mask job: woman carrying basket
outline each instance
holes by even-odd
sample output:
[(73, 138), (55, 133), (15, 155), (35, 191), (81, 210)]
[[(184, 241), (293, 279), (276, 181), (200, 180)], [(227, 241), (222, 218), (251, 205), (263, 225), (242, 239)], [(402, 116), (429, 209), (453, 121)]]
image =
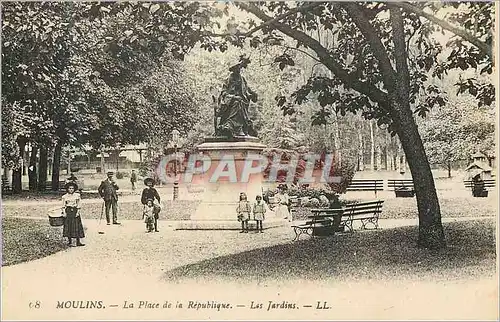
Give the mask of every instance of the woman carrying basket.
[(68, 246), (72, 247), (72, 238), (76, 238), (76, 246), (85, 246), (81, 243), (80, 239), (85, 237), (84, 231), (80, 214), (80, 194), (76, 192), (78, 188), (77, 184), (73, 182), (68, 182), (65, 186), (67, 193), (62, 196), (63, 205), (62, 210), (66, 217), (64, 222), (63, 233), (63, 237), (68, 237)]

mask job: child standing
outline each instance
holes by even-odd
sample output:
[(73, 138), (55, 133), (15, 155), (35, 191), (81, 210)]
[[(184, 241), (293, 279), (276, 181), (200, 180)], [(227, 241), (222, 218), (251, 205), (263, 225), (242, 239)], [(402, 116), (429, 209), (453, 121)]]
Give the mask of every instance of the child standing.
[(260, 230), (260, 233), (263, 233), (263, 220), (265, 220), (265, 215), (266, 211), (265, 204), (262, 200), (262, 198), (260, 195), (256, 196), (256, 202), (253, 207), (254, 220), (255, 218), (257, 225), (257, 230)]
[(248, 233), (248, 222), (250, 219), (251, 207), (249, 202), (245, 193), (241, 192), (240, 195), (238, 206), (236, 210), (237, 212), (238, 217), (238, 221), (241, 221), (242, 225), (242, 231), (239, 233)]
[(154, 179), (150, 178), (146, 178), (143, 183), (147, 186), (146, 187), (143, 191), (141, 197), (141, 204), (146, 205), (149, 199), (153, 200), (154, 212), (154, 228), (155, 232), (158, 232), (158, 225), (159, 213), (161, 209), (160, 203), (161, 203), (160, 197), (157, 191), (154, 187)]
[(154, 228), (153, 229), (154, 219), (154, 206), (153, 201), (152, 199), (148, 199), (145, 204), (143, 210), (143, 215), (146, 225), (147, 232), (152, 232)]
[(76, 246), (85, 246), (79, 239), (85, 237), (84, 231), (80, 214), (80, 193), (75, 192), (78, 188), (77, 184), (73, 182), (69, 182), (65, 186), (67, 193), (62, 196), (63, 205), (62, 210), (65, 214), (66, 218), (65, 218), (63, 230), (63, 237), (68, 237), (68, 246), (72, 246), (72, 238), (76, 238)]

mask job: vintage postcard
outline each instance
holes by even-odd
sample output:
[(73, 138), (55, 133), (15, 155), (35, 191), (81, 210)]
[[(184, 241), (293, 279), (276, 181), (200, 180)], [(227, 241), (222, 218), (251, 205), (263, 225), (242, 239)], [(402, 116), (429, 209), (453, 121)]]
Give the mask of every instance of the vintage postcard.
[(2, 259), (2, 321), (143, 320), (498, 320), (498, 92), (498, 2), (302, 2), (174, 1), (66, 2), (10, 1), (1, 3)]

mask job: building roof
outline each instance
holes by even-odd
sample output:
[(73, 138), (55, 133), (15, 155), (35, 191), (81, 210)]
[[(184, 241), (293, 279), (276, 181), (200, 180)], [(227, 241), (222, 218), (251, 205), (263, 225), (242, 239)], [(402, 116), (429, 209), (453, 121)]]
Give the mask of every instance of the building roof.
[(492, 171), (492, 169), (488, 164), (484, 162), (475, 161), (469, 165), (466, 169), (466, 171), (468, 171), (472, 169), (482, 169), (482, 170), (487, 172), (488, 171)]
[(485, 157), (487, 156), (482, 153), (478, 151), (479, 152), (476, 152), (470, 157), (475, 158), (487, 158)]

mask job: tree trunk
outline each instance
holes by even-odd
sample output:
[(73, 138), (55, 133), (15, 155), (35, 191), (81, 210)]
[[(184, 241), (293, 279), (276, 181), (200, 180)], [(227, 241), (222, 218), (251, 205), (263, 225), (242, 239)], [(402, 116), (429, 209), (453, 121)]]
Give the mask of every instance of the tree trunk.
[(67, 169), (67, 174), (69, 175), (71, 171), (71, 150), (68, 150)]
[(13, 169), (12, 178), (12, 193), (15, 194), (20, 194), (22, 191), (22, 173), (24, 165), (23, 158), (25, 146), (27, 141), (23, 138), (18, 138), (17, 141), (18, 146), (20, 153), (20, 155), (18, 161), (18, 165)]
[(334, 128), (333, 130), (334, 142), (334, 148), (336, 160), (338, 160), (338, 164), (341, 168), (342, 162), (341, 148), (340, 141), (340, 132), (339, 127), (338, 118), (336, 113), (332, 113), (332, 119), (333, 123), (332, 124)]
[(28, 171), (29, 179), (29, 190), (32, 191), (36, 191), (38, 183), (37, 178), (37, 160), (38, 148), (36, 145), (32, 145), (32, 146), (29, 165)]
[(46, 189), (47, 182), (48, 160), (48, 149), (46, 146), (42, 146), (40, 149), (39, 169), (38, 178), (38, 190), (41, 191), (45, 191)]
[(440, 208), (432, 174), (423, 145), (414, 122), (410, 113), (405, 113), (402, 110), (401, 127), (403, 130), (398, 131), (410, 170), (413, 179), (417, 202), (419, 217), (419, 234), (418, 245), (427, 248), (440, 248), (445, 246), (444, 234), (442, 225)]
[(51, 187), (52, 191), (58, 191), (59, 189), (60, 168), (60, 164), (62, 149), (62, 145), (59, 141), (57, 143), (54, 150), (54, 155), (52, 167), (52, 183)]
[(358, 171), (363, 171), (364, 169), (364, 155), (363, 140), (363, 136), (361, 130), (361, 128), (358, 134), (359, 143), (358, 154)]
[(397, 147), (397, 151), (395, 161), (395, 170), (398, 172), (402, 172), (402, 168), (401, 166), (402, 162), (401, 151), (401, 145), (399, 141), (398, 142)]
[(409, 73), (407, 63), (408, 57), (406, 47), (402, 14), (399, 8), (390, 7), (390, 17), (393, 31), (394, 53), (397, 69), (393, 77), (395, 86), (389, 93), (391, 104), (394, 110), (394, 120), (396, 127), (413, 179), (417, 202), (419, 221), (419, 234), (418, 243), (420, 247), (436, 249), (446, 247), (441, 218), (440, 207), (432, 173), (425, 151), (409, 102)]
[(12, 193), (15, 194), (20, 194), (22, 191), (22, 167), (19, 163), (19, 166), (14, 168), (12, 172)]
[(371, 171), (377, 170), (376, 169), (375, 150), (374, 131), (373, 124), (373, 120), (371, 120), (369, 121), (370, 133), (370, 165)]
[(390, 7), (390, 20), (392, 29), (394, 48), (392, 52), (397, 70), (393, 68), (387, 49), (382, 42), (375, 27), (371, 25), (370, 18), (365, 15), (366, 11), (359, 5), (352, 2), (332, 3), (332, 5), (345, 9), (347, 13), (365, 38), (378, 62), (379, 67), (387, 93), (382, 91), (373, 85), (350, 77), (348, 72), (342, 69), (330, 52), (317, 41), (301, 31), (279, 22), (272, 22), (272, 18), (268, 16), (256, 6), (241, 2), (238, 7), (254, 14), (264, 21), (271, 21), (270, 25), (315, 51), (320, 61), (328, 68), (346, 85), (350, 88), (368, 96), (372, 101), (377, 102), (380, 107), (389, 113), (407, 158), (414, 183), (417, 200), (419, 223), (419, 234), (418, 245), (427, 248), (440, 248), (445, 247), (444, 235), (439, 204), (431, 170), (410, 106), (410, 75), (407, 63), (408, 57), (404, 33), (405, 29), (402, 13), (399, 8)]
[(391, 150), (390, 152), (388, 148), (386, 151), (386, 162), (387, 166), (386, 170), (391, 171), (393, 170), (393, 154)]
[(380, 146), (378, 146), (376, 152), (376, 170), (381, 170), (382, 168), (382, 150)]
[(448, 178), (449, 178), (453, 177), (451, 175), (452, 165), (450, 161), (447, 162)]
[(29, 158), (29, 152), (23, 150), (21, 156), (22, 154), (22, 176), (23, 176), (27, 175), (27, 166), (26, 166), (28, 162)]
[[(105, 165), (104, 154), (104, 153), (105, 152), (101, 151), (100, 156), (100, 165), (102, 173), (106, 173)], [(140, 155), (140, 161), (142, 165), (142, 152)]]

